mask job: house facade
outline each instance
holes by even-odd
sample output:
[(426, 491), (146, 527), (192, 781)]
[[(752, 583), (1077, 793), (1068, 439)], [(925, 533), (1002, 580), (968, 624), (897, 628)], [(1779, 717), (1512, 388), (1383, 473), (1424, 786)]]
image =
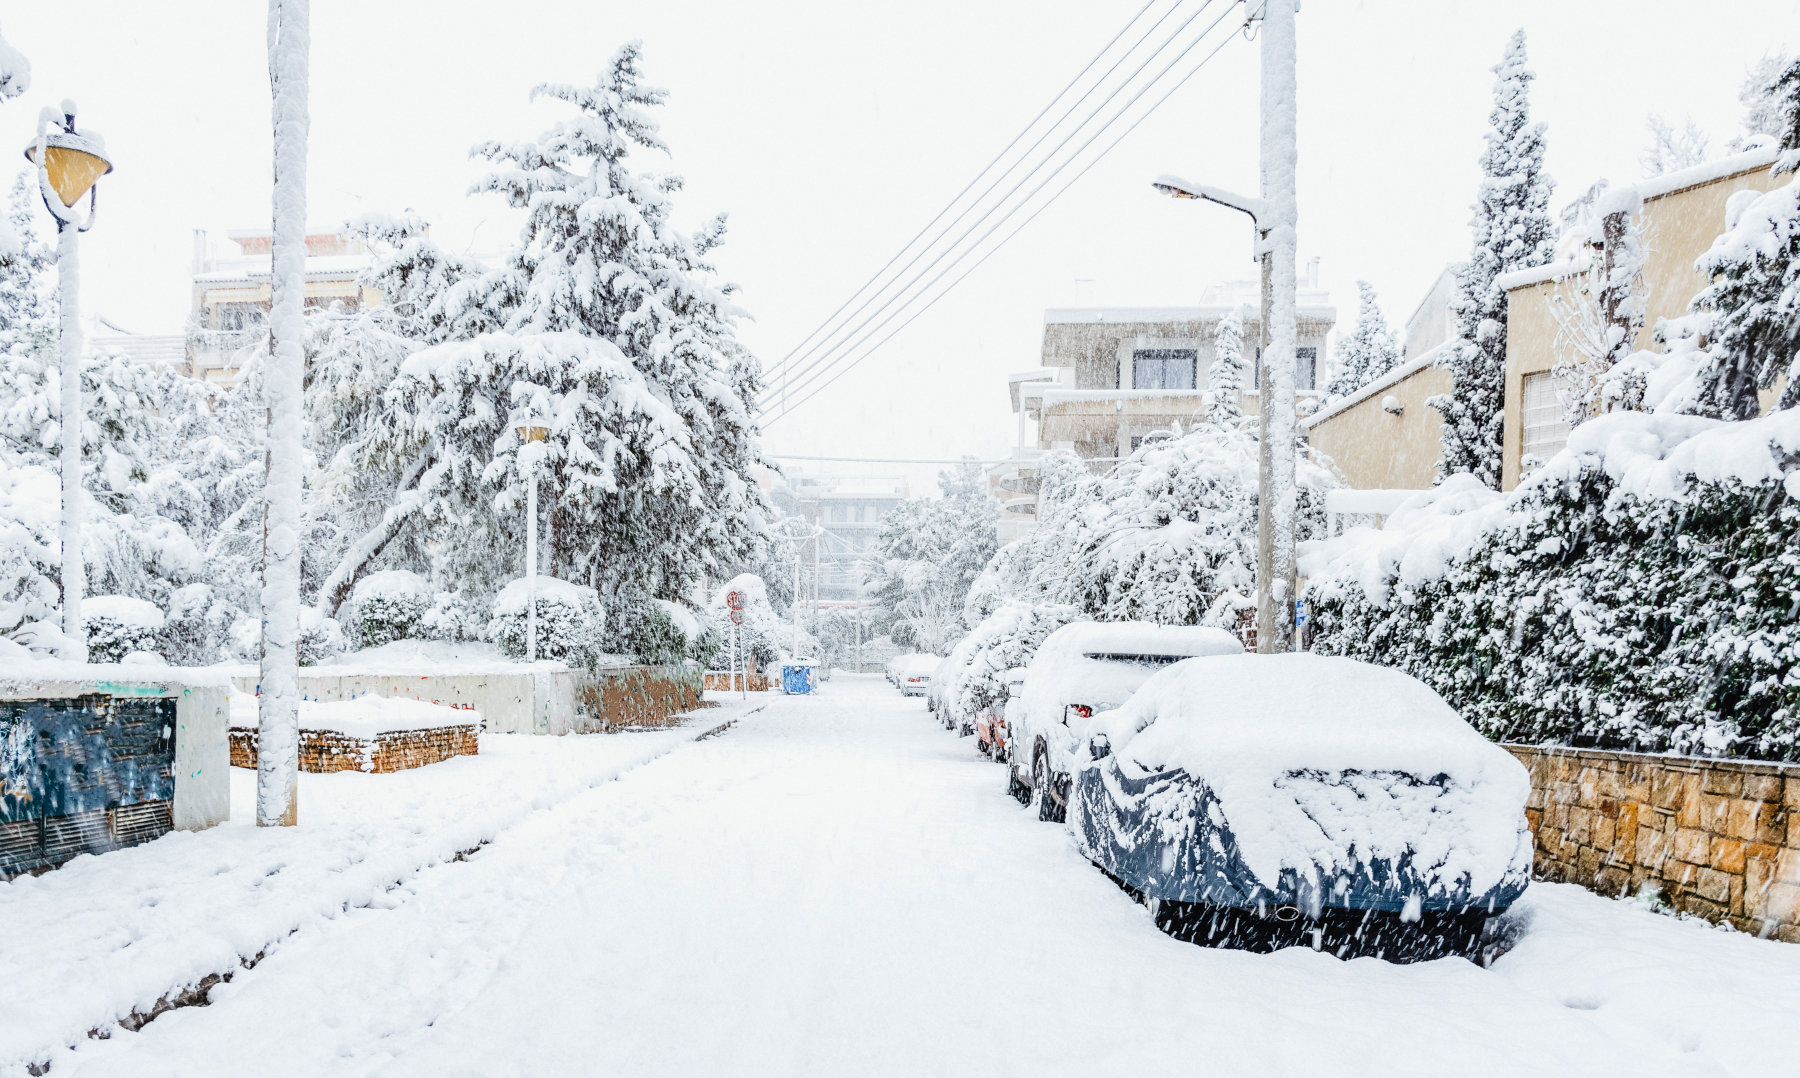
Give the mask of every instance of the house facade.
[[(229, 386), (239, 379), (240, 351), (265, 329), (271, 302), (271, 233), (266, 229), (228, 232), (227, 237), (237, 250), (229, 254), (216, 256), (205, 232), (196, 229), (193, 268), (193, 301), (187, 349), (187, 363), (189, 375)], [(340, 305), (347, 309), (381, 302), (379, 291), (363, 287), (360, 279), (370, 263), (370, 253), (361, 240), (315, 229), (305, 237), (307, 256), (305, 266), (305, 305), (310, 308)]]

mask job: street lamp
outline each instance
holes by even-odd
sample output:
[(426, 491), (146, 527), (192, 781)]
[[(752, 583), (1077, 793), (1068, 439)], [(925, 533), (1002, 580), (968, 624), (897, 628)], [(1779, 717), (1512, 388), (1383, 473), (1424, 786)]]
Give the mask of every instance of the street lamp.
[(518, 456), (519, 467), (528, 475), (527, 494), (527, 547), (526, 570), (527, 592), (527, 662), (536, 662), (536, 627), (535, 586), (538, 557), (537, 548), (537, 468), (547, 451), (545, 444), (549, 428), (540, 419), (526, 418), (516, 428), (522, 443)]
[[(79, 662), (87, 661), (85, 630), (81, 618), (81, 601), (85, 587), (84, 570), (80, 546), (82, 442), (81, 363), (82, 341), (79, 314), (79, 281), (78, 236), (94, 225), (97, 201), (96, 181), (113, 169), (99, 138), (77, 133), (74, 102), (63, 101), (61, 119), (48, 107), (40, 114), (37, 136), (25, 149), (25, 158), (37, 167), (40, 193), (45, 205), (57, 223), (60, 326), (60, 442), (62, 493), (60, 536), (66, 658)], [(85, 194), (90, 202), (85, 219), (73, 209)]]
[[(1275, 540), (1273, 522), (1271, 407), (1275, 395), (1269, 391), (1272, 380), (1263, 380), (1261, 359), (1267, 355), (1272, 311), (1272, 261), (1269, 250), (1269, 228), (1263, 223), (1272, 216), (1272, 204), (1267, 199), (1243, 195), (1165, 174), (1152, 182), (1155, 189), (1177, 199), (1205, 200), (1244, 213), (1251, 219), (1255, 232), (1253, 254), (1260, 267), (1260, 301), (1257, 390), (1259, 399), (1258, 528), (1256, 578), (1257, 600), (1257, 652), (1266, 653), (1290, 650), (1293, 619), (1292, 612), (1277, 610), (1273, 585)], [(1280, 406), (1292, 408), (1291, 400)]]

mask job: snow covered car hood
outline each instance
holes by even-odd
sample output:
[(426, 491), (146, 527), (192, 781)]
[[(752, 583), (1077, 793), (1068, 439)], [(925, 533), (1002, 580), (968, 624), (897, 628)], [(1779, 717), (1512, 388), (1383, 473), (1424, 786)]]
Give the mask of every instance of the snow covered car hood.
[(1229, 835), (1233, 855), (1262, 886), (1274, 889), (1310, 879), (1313, 889), (1377, 863), (1404, 867), (1407, 889), (1472, 894), (1528, 878), (1532, 851), (1523, 813), (1530, 782), (1523, 765), (1470, 727), (1431, 688), (1399, 672), (1346, 659), (1303, 654), (1210, 657), (1183, 661), (1150, 678), (1125, 707), (1096, 718), (1113, 755), (1099, 769), (1107, 797), (1165, 829), (1187, 829), (1196, 811)]

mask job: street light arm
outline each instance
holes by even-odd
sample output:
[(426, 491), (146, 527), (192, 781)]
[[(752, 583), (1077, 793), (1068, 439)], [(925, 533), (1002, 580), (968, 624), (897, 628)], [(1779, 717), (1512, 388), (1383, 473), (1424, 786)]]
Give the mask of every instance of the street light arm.
[(1259, 224), (1268, 217), (1271, 206), (1264, 198), (1242, 195), (1217, 187), (1193, 183), (1171, 174), (1166, 174), (1153, 181), (1153, 186), (1158, 190), (1173, 197), (1206, 200), (1246, 214)]

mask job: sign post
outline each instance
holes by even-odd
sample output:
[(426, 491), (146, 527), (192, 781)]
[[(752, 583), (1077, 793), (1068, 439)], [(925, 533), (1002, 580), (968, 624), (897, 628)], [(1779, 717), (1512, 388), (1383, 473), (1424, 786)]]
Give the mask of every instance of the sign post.
[(741, 699), (747, 699), (747, 656), (740, 656), (741, 627), (743, 623), (745, 601), (742, 591), (733, 590), (727, 593), (726, 602), (732, 627), (732, 678), (743, 678), (739, 683)]

